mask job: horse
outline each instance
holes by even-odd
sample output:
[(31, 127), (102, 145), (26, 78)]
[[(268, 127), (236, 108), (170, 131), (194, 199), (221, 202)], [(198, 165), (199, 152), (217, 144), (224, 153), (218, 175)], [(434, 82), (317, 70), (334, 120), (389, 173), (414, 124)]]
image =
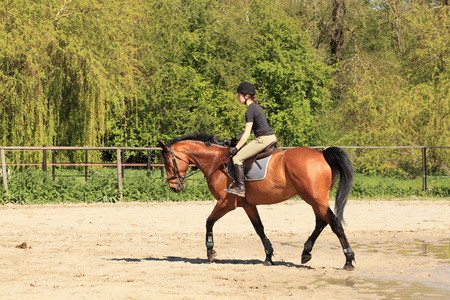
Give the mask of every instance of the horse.
[[(343, 269), (349, 271), (354, 270), (355, 255), (347, 239), (342, 225), (344, 209), (351, 189), (353, 178), (353, 169), (351, 161), (345, 151), (338, 147), (329, 147), (322, 151), (308, 147), (297, 147), (277, 152), (271, 157), (265, 178), (259, 181), (246, 181), (246, 199), (227, 193), (226, 189), (234, 181), (227, 175), (226, 164), (231, 159), (226, 142), (213, 135), (205, 133), (193, 133), (187, 135), (174, 138), (167, 146), (161, 138), (158, 143), (162, 149), (162, 156), (167, 175), (167, 181), (170, 188), (173, 192), (181, 192), (185, 187), (185, 179), (193, 174), (187, 172), (190, 165), (195, 165), (196, 171), (204, 174), (209, 190), (217, 201), (216, 205), (206, 221), (206, 243), (208, 263), (212, 262), (217, 254), (214, 249), (213, 226), (220, 218), (238, 207), (242, 207), (249, 218), (264, 247), (266, 256), (264, 265), (273, 265), (272, 257), (274, 251), (271, 243), (265, 234), (264, 228), (257, 209), (257, 205), (276, 204), (298, 195), (311, 206), (315, 215), (315, 229), (305, 243), (301, 258), (302, 264), (306, 264), (312, 257), (311, 252), (318, 237), (325, 227), (329, 224), (334, 234), (338, 237), (346, 259)], [(339, 179), (335, 202), (335, 215), (329, 207), (329, 194), (334, 185)]]

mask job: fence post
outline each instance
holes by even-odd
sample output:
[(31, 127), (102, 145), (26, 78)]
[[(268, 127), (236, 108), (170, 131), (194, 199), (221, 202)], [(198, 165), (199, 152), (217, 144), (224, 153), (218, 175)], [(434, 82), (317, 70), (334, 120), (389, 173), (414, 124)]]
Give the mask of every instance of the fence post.
[(163, 153), (164, 152), (160, 151), (160, 161), (163, 165), (161, 168), (161, 178), (164, 178), (165, 169), (164, 165), (163, 161), (164, 163), (163, 157)]
[(57, 181), (56, 180), (56, 168), (55, 163), (56, 165), (56, 157), (55, 150), (52, 150), (52, 174), (53, 182)]
[[(47, 150), (45, 149), (43, 151), (43, 172), (47, 172)], [(46, 147), (45, 143), (43, 146), (44, 148)]]
[(0, 150), (0, 151), (2, 176), (4, 188), (6, 194), (8, 197), (8, 191), (7, 174), (7, 170), (5, 156), (5, 151), (2, 147)]
[(85, 182), (89, 181), (88, 180), (88, 150), (85, 150)]
[(422, 158), (423, 176), (423, 191), (426, 192), (427, 190), (427, 169), (426, 152), (426, 147), (423, 147), (422, 150)]
[[(122, 162), (125, 162), (125, 150), (122, 150)], [(124, 178), (125, 167), (122, 165), (122, 178)]]
[(148, 157), (147, 160), (147, 176), (150, 177), (151, 173), (151, 154), (152, 154), (151, 150), (147, 150)]
[(118, 188), (120, 193), (119, 200), (122, 200), (123, 196), (122, 187), (122, 172), (121, 155), (121, 150), (119, 149), (118, 148), (116, 152), (117, 154), (117, 164), (118, 182)]

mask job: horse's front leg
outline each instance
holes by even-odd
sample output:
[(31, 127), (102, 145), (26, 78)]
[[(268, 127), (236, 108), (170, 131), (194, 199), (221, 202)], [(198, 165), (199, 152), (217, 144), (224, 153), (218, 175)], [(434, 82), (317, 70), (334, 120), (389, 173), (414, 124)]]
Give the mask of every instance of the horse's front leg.
[(211, 263), (217, 255), (214, 249), (213, 229), (214, 223), (226, 214), (236, 208), (236, 206), (230, 204), (224, 200), (219, 200), (210, 215), (207, 219), (206, 224), (206, 243), (208, 262)]
[(266, 236), (264, 232), (264, 227), (262, 223), (257, 209), (256, 206), (252, 206), (248, 207), (244, 207), (244, 209), (252, 223), (254, 227), (256, 232), (261, 239), (265, 250), (266, 256), (266, 258), (264, 262), (264, 265), (269, 266), (274, 264), (272, 260), (273, 253), (273, 249), (270, 241)]

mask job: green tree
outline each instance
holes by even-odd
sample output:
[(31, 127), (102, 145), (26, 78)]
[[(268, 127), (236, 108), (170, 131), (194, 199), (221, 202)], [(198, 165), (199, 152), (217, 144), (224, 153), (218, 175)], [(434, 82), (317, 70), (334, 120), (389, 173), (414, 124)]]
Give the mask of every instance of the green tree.
[(330, 77), (331, 69), (317, 59), (310, 47), (310, 41), (307, 35), (298, 30), (300, 25), (295, 19), (285, 18), (278, 19), (279, 13), (271, 8), (261, 8), (257, 15), (259, 16), (254, 50), (256, 54), (252, 75), (261, 93), (262, 105), (267, 111), (268, 118), (279, 139), (284, 146), (305, 145), (313, 145), (318, 143), (319, 139), (314, 124), (318, 119), (320, 113), (326, 110), (330, 103), (329, 88), (331, 84)]
[[(338, 74), (342, 79), (337, 85), (336, 91), (340, 92), (339, 101), (334, 102), (335, 110), (327, 112), (324, 124), (327, 134), (326, 139), (342, 144), (394, 146), (399, 145), (448, 145), (449, 122), (447, 122), (449, 111), (448, 81), (449, 33), (442, 25), (448, 23), (447, 7), (434, 10), (427, 2), (419, 0), (401, 4), (397, 1), (372, 1), (361, 18), (351, 19), (352, 36), (348, 43), (348, 47), (353, 47), (353, 51), (348, 51), (348, 56), (340, 65)], [(384, 154), (377, 152), (360, 154), (356, 163), (364, 170), (397, 172), (401, 173), (403, 168), (420, 168), (420, 161), (417, 157), (409, 155), (399, 157), (398, 153)], [(434, 166), (443, 169), (448, 168), (448, 153), (434, 155)]]

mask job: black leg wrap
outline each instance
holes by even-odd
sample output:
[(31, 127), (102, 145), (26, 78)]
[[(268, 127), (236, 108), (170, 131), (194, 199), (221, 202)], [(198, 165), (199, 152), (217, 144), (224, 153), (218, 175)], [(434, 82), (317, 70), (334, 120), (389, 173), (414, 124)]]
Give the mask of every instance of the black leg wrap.
[(355, 255), (353, 251), (350, 247), (343, 249), (346, 259), (346, 264), (345, 262), (344, 268), (345, 270), (352, 271), (354, 270), (353, 261), (355, 261)]
[(217, 255), (215, 251), (213, 249), (214, 245), (213, 238), (213, 233), (211, 232), (207, 232), (206, 237), (206, 242), (207, 252), (208, 262), (211, 263)]
[(314, 244), (311, 239), (309, 239), (305, 242), (304, 247), (304, 249), (302, 253), (302, 257), (301, 261), (303, 265), (304, 264), (311, 260), (312, 257), (311, 252), (314, 245)]
[(213, 233), (212, 232), (208, 232), (206, 235), (206, 245), (207, 249), (212, 249), (214, 245), (213, 237)]
[(350, 261), (350, 262), (355, 261), (355, 255), (353, 251), (349, 246), (348, 248), (347, 248), (343, 250), (347, 260), (347, 262)]
[(353, 250), (349, 247), (344, 249), (343, 250), (344, 254), (348, 254), (353, 253)]
[(304, 246), (304, 251), (309, 252), (311, 252), (312, 249), (314, 244), (309, 238), (305, 243)]
[(263, 265), (268, 266), (274, 265), (273, 261), (272, 260), (273, 250), (272, 245), (270, 241), (267, 237), (265, 237), (261, 239), (264, 246), (266, 255), (266, 258)]
[(269, 254), (273, 254), (273, 250), (272, 245), (270, 241), (267, 237), (264, 237), (262, 240), (263, 246), (264, 244), (265, 252), (268, 256)]

